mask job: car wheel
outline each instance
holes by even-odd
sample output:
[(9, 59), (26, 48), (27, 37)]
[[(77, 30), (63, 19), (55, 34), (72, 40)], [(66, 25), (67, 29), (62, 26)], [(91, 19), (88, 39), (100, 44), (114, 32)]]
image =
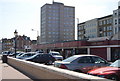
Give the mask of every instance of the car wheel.
[(48, 64), (52, 64), (54, 62), (50, 60), (48, 63)]
[(118, 77), (114, 75), (113, 75), (108, 78), (112, 80), (118, 81)]
[(53, 63), (50, 59), (49, 61), (44, 64), (46, 65), (51, 65)]

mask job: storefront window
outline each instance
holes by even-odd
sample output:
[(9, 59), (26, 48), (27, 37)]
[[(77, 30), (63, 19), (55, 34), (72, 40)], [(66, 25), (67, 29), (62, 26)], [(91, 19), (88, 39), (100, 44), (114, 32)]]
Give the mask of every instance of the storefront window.
[(113, 62), (119, 59), (120, 59), (120, 48), (112, 48), (112, 52), (111, 59)]

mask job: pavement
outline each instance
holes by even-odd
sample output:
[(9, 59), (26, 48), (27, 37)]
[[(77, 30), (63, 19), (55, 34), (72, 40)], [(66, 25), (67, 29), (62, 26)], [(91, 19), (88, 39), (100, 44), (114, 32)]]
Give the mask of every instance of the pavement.
[(34, 81), (32, 80), (28, 77), (22, 73), (17, 70), (6, 63), (2, 63), (1, 56), (0, 57), (0, 81)]

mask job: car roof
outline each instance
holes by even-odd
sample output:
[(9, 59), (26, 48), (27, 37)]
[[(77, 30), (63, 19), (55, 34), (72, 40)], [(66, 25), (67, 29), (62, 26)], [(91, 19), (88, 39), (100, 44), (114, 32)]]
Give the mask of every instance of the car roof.
[(37, 53), (35, 52), (26, 52), (29, 53)]
[(56, 51), (55, 51), (51, 51), (48, 53), (60, 53)]
[(91, 55), (84, 54), (80, 55), (75, 55), (73, 56), (78, 57), (89, 56), (97, 56), (95, 55)]
[(119, 60), (115, 60), (118, 61), (120, 64), (120, 59), (117, 59)]

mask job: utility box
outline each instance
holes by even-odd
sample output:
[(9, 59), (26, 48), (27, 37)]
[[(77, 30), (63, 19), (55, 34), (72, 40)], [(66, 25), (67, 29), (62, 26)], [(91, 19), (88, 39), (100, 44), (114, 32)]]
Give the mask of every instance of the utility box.
[(2, 58), (2, 63), (7, 63), (7, 55), (3, 55)]

